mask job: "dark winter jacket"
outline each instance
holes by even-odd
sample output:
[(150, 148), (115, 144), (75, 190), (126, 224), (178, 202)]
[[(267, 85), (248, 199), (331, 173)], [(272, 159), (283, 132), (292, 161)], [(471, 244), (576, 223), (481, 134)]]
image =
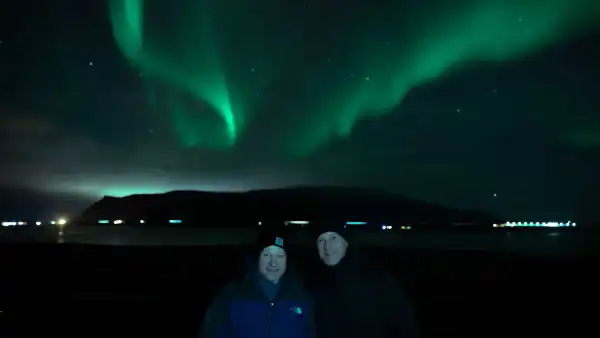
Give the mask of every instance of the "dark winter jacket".
[(268, 281), (257, 272), (256, 265), (252, 264), (243, 279), (229, 284), (217, 295), (212, 304), (207, 310), (201, 334), (203, 338), (314, 338), (314, 323), (313, 304), (301, 281), (290, 267), (278, 284), (274, 284)]
[(314, 291), (316, 311), (315, 315), (318, 338), (414, 338), (418, 336), (418, 331), (411, 307), (408, 303), (400, 286), (392, 275), (380, 267), (369, 263), (365, 256), (350, 252), (336, 267), (321, 266), (311, 285)]

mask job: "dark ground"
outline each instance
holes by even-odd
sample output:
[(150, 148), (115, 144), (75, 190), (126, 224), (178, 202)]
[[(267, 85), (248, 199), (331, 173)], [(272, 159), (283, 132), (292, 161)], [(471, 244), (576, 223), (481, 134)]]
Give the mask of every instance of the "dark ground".
[[(227, 280), (241, 271), (245, 248), (232, 246), (210, 247), (112, 247), (40, 244), (36, 245), (1, 245), (0, 250), (2, 269), (0, 285), (0, 337), (34, 337), (38, 336), (85, 337), (95, 336), (112, 337), (130, 336), (195, 337), (204, 310), (214, 294)], [(600, 278), (596, 277), (597, 258), (528, 258), (524, 256), (481, 252), (396, 250), (392, 251), (373, 251), (374, 257), (385, 261), (402, 282), (415, 307), (424, 337), (457, 337), (558, 336), (577, 337), (590, 336), (592, 331), (585, 330), (595, 321), (593, 315), (596, 303), (592, 300)], [(301, 256), (297, 263), (301, 269), (308, 270), (314, 259), (313, 252), (298, 252)]]

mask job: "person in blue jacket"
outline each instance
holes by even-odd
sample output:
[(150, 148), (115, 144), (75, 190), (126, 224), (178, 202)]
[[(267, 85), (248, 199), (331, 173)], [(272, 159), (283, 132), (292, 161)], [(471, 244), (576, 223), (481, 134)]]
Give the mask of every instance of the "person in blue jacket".
[(248, 271), (241, 280), (232, 282), (219, 292), (207, 310), (205, 316), (201, 336), (205, 338), (315, 338), (312, 301), (302, 282), (290, 267), (288, 261), (287, 242), (281, 234), (274, 230), (261, 232), (256, 249), (251, 257)]

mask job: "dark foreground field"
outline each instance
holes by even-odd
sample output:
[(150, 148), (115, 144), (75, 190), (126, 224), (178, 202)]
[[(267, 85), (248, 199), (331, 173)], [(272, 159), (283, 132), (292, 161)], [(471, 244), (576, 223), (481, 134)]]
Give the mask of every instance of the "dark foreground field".
[[(232, 246), (210, 247), (110, 247), (48, 244), (44, 245), (1, 245), (0, 337), (89, 337), (93, 336), (114, 337), (196, 337), (203, 311), (215, 293), (229, 278), (240, 273), (245, 248)], [(590, 258), (528, 258), (524, 256), (480, 252), (440, 251), (373, 251), (374, 257), (387, 263), (402, 282), (415, 307), (424, 337), (477, 337), (556, 336), (577, 337), (590, 336), (596, 329), (589, 331), (596, 306), (594, 299), (598, 279), (595, 270), (597, 260)], [(305, 252), (297, 264), (306, 271), (313, 262), (312, 252)]]

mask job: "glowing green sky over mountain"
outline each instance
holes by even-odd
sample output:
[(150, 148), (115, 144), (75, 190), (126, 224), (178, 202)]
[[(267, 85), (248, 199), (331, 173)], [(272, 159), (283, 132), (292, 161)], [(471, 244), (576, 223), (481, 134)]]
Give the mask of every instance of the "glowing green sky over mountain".
[[(11, 1), (0, 22), (5, 26), (0, 37), (0, 122), (1, 186), (6, 197), (21, 189), (42, 193), (41, 201), (64, 194), (86, 199), (179, 189), (238, 191), (306, 185), (329, 185), (375, 189), (454, 207), (494, 211), (513, 219), (534, 220), (596, 218), (600, 183), (600, 97), (598, 91), (600, 64), (600, 0), (128, 0), (82, 1), (69, 0), (33, 6), (27, 1)], [(29, 211), (32, 198), (23, 198), (23, 210)]]

